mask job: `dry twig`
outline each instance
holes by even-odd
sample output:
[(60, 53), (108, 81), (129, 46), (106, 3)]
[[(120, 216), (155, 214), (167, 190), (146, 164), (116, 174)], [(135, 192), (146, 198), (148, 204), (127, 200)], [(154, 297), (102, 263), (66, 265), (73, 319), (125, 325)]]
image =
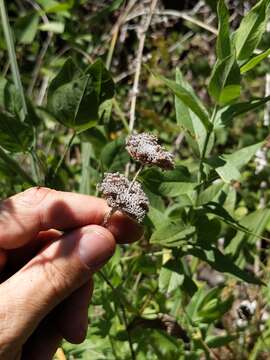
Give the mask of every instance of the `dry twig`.
[(134, 78), (131, 101), (130, 118), (129, 126), (131, 134), (133, 130), (135, 122), (135, 114), (137, 97), (139, 90), (139, 82), (141, 70), (142, 60), (145, 41), (147, 32), (151, 23), (152, 17), (157, 4), (157, 0), (152, 0), (150, 6), (149, 13), (146, 15), (145, 22), (144, 26), (140, 34), (140, 38), (137, 52), (136, 63), (136, 69), (135, 73)]

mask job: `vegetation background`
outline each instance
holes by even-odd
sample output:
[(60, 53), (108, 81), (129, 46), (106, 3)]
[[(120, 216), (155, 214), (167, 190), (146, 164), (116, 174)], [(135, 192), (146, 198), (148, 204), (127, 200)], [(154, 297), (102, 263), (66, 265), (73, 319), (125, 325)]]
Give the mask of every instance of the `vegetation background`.
[[(148, 131), (158, 136), (162, 144), (176, 155), (176, 170), (161, 172), (153, 168), (143, 171), (139, 178), (150, 200), (151, 208), (145, 222), (145, 236), (139, 243), (119, 248), (109, 264), (97, 275), (93, 302), (89, 312), (90, 325), (86, 341), (80, 345), (63, 344), (56, 355), (56, 359), (139, 359), (270, 359), (270, 332), (269, 251), (270, 233), (269, 184), (270, 178), (269, 155), (270, 93), (269, 46), (270, 42), (269, 1), (243, 0), (216, 1), (125, 0), (23, 0), (5, 1), (1, 0), (0, 55), (0, 195), (4, 198), (33, 185), (43, 185), (63, 190), (97, 195), (96, 186), (105, 171), (135, 174), (137, 166), (124, 149), (125, 138), (131, 132)], [(256, 305), (256, 311), (239, 316), (239, 307), (244, 300)]]

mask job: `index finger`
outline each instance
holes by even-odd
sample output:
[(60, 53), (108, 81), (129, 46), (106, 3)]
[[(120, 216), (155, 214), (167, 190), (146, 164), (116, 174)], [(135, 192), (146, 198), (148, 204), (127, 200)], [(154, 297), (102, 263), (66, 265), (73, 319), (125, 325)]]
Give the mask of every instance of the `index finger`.
[[(27, 190), (1, 202), (0, 207), (0, 248), (7, 249), (13, 249), (22, 246), (36, 238), (40, 231), (55, 229), (64, 231), (91, 224), (101, 225), (109, 209), (105, 200), (96, 197), (75, 193), (58, 191), (42, 187), (35, 187)], [(130, 218), (117, 212), (112, 218), (107, 227), (113, 234), (115, 238), (119, 243), (132, 242), (137, 240), (142, 236), (143, 232), (142, 227)]]

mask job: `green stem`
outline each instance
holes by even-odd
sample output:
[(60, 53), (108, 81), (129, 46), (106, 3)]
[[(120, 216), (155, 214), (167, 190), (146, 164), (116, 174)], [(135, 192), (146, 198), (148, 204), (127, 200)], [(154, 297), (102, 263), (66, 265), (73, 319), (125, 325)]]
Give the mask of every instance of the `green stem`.
[(140, 174), (144, 168), (144, 164), (141, 164), (131, 183), (130, 184), (127, 192), (129, 192), (132, 188), (135, 182)]
[(22, 177), (21, 178), (28, 182), (30, 184), (34, 186), (36, 186), (37, 185), (35, 181), (30, 177), (32, 176), (28, 175), (26, 171), (22, 168), (20, 166), (13, 158), (0, 147), (0, 157), (7, 165), (8, 166), (18, 174)]
[[(196, 204), (197, 204), (198, 198), (204, 187), (203, 181), (205, 180), (204, 166), (204, 162), (207, 151), (207, 149), (209, 142), (210, 137), (212, 133), (213, 129), (212, 128), (209, 130), (207, 130), (207, 133), (204, 141), (202, 153), (200, 159), (199, 168), (198, 179), (198, 183), (196, 200)], [(217, 105), (215, 105), (211, 118), (210, 122), (213, 124), (217, 111)]]
[(74, 131), (66, 146), (61, 158), (60, 159), (56, 167), (52, 176), (52, 181), (55, 178), (62, 164), (63, 163), (66, 156), (73, 142), (76, 135), (77, 134), (75, 130)]
[(13, 80), (16, 88), (19, 91), (22, 103), (22, 114), (24, 118), (27, 113), (27, 107), (23, 88), (17, 61), (16, 56), (15, 48), (11, 28), (9, 22), (8, 15), (6, 9), (4, 0), (0, 0), (0, 11), (2, 23), (2, 26), (4, 34), (10, 61), (12, 73)]

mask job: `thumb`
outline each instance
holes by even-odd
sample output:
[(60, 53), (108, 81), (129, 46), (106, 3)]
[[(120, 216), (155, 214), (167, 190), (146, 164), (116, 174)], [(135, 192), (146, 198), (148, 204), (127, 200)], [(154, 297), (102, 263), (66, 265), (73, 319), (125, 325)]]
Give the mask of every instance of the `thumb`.
[(0, 286), (0, 331), (1, 335), (0, 344), (0, 350), (7, 344), (11, 344), (12, 347), (22, 346), (44, 317), (56, 306), (87, 281), (95, 271), (99, 269), (113, 254), (115, 247), (115, 241), (113, 235), (106, 229), (100, 226), (94, 225), (90, 225), (71, 232), (65, 235), (45, 248), (23, 268)]

